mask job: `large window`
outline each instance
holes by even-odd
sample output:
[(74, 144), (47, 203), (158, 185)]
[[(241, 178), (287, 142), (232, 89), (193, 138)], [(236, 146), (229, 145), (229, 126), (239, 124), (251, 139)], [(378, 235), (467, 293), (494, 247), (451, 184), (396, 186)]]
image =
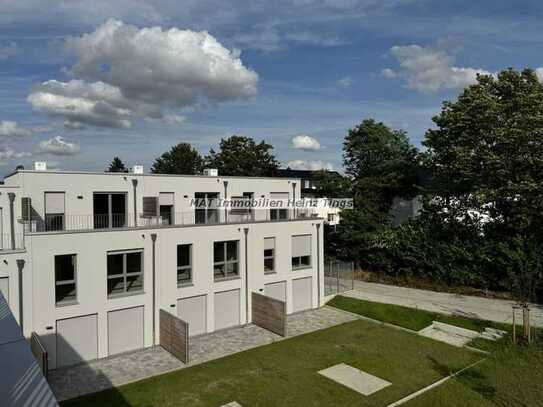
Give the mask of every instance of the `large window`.
[(215, 279), (219, 279), (237, 276), (239, 275), (238, 246), (239, 241), (235, 240), (230, 241), (214, 242), (214, 275)]
[(77, 298), (76, 267), (76, 254), (70, 254), (68, 255), (61, 255), (55, 256), (55, 300), (57, 305), (58, 305), (76, 302)]
[(126, 193), (94, 193), (93, 198), (93, 212), (94, 218), (93, 220), (95, 229), (125, 227), (127, 222), (126, 205)]
[(292, 236), (292, 269), (299, 269), (309, 267), (311, 266), (311, 235), (298, 235), (296, 236)]
[(253, 199), (253, 192), (244, 192), (242, 196), (234, 197), (231, 198), (232, 203), (232, 207), (229, 214), (229, 221), (234, 222), (240, 221), (243, 222), (250, 221), (254, 220), (254, 213), (252, 208), (250, 204)]
[(264, 257), (264, 274), (275, 273), (275, 238), (271, 237), (272, 238), (264, 238), (264, 251), (263, 253)]
[(65, 196), (64, 192), (45, 192), (45, 218), (45, 231), (55, 231), (64, 229), (65, 205)]
[(192, 280), (192, 245), (190, 244), (177, 245), (177, 284), (180, 285), (190, 283)]
[[(288, 219), (288, 209), (286, 208), (282, 209), (278, 207), (275, 209), (270, 209), (270, 220), (279, 220)], [(285, 207), (289, 198), (289, 193), (270, 193), (270, 199), (274, 201), (277, 206), (282, 202), (283, 207), (284, 205)]]
[(217, 200), (220, 194), (216, 193), (195, 193), (195, 199), (196, 203), (195, 212), (195, 223), (200, 224), (215, 224), (219, 222), (219, 211), (217, 207)]
[(143, 291), (143, 251), (139, 250), (132, 250), (134, 251), (114, 252), (108, 253), (107, 258), (107, 287), (108, 297), (135, 293)]

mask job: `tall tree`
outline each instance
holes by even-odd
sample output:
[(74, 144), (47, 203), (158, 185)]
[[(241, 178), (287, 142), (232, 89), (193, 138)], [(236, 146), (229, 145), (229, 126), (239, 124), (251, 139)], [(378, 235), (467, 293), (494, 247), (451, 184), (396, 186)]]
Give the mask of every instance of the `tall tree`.
[(351, 180), (348, 178), (334, 171), (321, 170), (314, 172), (313, 181), (316, 188), (316, 195), (320, 197), (335, 198), (345, 198), (351, 196)]
[(179, 143), (163, 154), (160, 157), (156, 158), (151, 168), (151, 173), (168, 174), (183, 174), (194, 175), (200, 173), (203, 168), (203, 159), (197, 150), (187, 143)]
[(105, 171), (108, 172), (128, 172), (128, 170), (125, 165), (120, 158), (116, 156), (113, 159), (109, 166), (109, 168)]
[(352, 178), (356, 192), (361, 195), (370, 194), (380, 201), (378, 203), (382, 210), (387, 211), (395, 196), (409, 197), (414, 194), (414, 186), (416, 182), (417, 154), (417, 149), (410, 144), (405, 132), (401, 130), (394, 130), (382, 123), (371, 119), (366, 119), (359, 125), (349, 131), (345, 139), (343, 147), (344, 152), (343, 157), (346, 174)]
[(206, 165), (218, 169), (220, 175), (239, 176), (273, 176), (278, 168), (279, 164), (272, 153), (273, 146), (262, 141), (257, 144), (251, 137), (238, 136), (234, 135), (226, 139), (221, 139), (218, 153), (211, 149), (209, 154), (206, 158)]

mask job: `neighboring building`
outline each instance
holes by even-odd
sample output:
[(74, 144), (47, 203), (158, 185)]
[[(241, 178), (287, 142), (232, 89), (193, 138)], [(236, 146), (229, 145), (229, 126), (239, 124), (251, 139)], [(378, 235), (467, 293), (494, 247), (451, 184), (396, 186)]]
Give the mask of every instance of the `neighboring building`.
[(418, 217), (423, 207), (422, 200), (422, 196), (417, 196), (411, 199), (403, 199), (398, 197), (394, 197), (390, 212), (392, 226), (397, 227), (403, 223), (411, 219)]
[(133, 173), (99, 173), (37, 170), (21, 170), (8, 176), (0, 187), (0, 286), (26, 337), (36, 331), (49, 354), (48, 366), (54, 368), (159, 344), (159, 309), (165, 309), (189, 322), (192, 336), (251, 322), (251, 291), (262, 292), (285, 301), (288, 314), (321, 306), (323, 296), (323, 258), (322, 219), (287, 209), (227, 210), (208, 206), (193, 208), (190, 201), (195, 197), (209, 201), (215, 198), (300, 198), (301, 179), (204, 176), (149, 175), (138, 168)]
[[(314, 198), (323, 201), (327, 198), (326, 197), (318, 196), (314, 178), (317, 171), (305, 170), (294, 170), (289, 168), (277, 170), (277, 177), (284, 178), (299, 179), (301, 184), (301, 198)], [(341, 209), (332, 207), (324, 208), (320, 204), (315, 213), (317, 217), (322, 217), (327, 225), (334, 226), (339, 225)]]

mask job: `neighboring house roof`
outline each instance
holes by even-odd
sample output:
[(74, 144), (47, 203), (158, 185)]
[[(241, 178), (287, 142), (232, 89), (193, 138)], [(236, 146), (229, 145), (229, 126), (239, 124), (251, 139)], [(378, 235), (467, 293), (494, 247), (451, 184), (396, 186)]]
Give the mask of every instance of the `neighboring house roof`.
[[(285, 169), (278, 169), (276, 173), (276, 177), (287, 178), (293, 178), (312, 179), (318, 171), (308, 170), (295, 170), (288, 167)], [(340, 174), (335, 171), (328, 171), (333, 174)]]
[(1, 362), (0, 367), (0, 399), (3, 407), (34, 406), (53, 407), (58, 405), (54, 395), (30, 349), (30, 345), (24, 337), (3, 296), (0, 291), (0, 358)]

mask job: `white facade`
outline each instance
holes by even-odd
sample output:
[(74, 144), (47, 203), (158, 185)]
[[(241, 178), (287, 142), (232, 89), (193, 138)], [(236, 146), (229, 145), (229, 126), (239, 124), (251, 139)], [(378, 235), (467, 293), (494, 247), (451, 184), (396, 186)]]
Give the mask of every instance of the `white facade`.
[[(230, 198), (252, 193), (255, 198), (266, 197), (279, 193), (300, 196), (300, 180), (209, 176), (177, 176), (118, 173), (93, 173), (38, 171), (20, 171), (8, 177), (0, 188), (0, 218), (3, 248), (0, 252), (0, 279), (2, 291), (8, 290), (9, 304), (28, 338), (32, 331), (40, 335), (49, 353), (50, 368), (159, 344), (159, 310), (164, 309), (190, 322), (192, 336), (251, 322), (251, 291), (260, 292), (285, 299), (288, 313), (319, 307), (323, 296), (323, 259), (322, 218), (298, 217), (289, 211), (288, 219), (275, 220), (268, 210), (257, 210), (249, 215), (220, 210), (210, 215), (196, 214), (190, 202), (198, 193), (208, 193), (221, 198)], [(57, 256), (67, 255), (74, 270), (75, 294), (70, 290), (69, 300), (57, 302), (56, 290), (62, 290), (62, 273), (54, 273), (64, 267)], [(190, 273), (178, 263), (178, 245), (190, 245)], [(274, 238), (272, 269), (264, 271), (264, 250), (269, 248), (270, 238)], [(109, 215), (95, 215), (109, 201)], [(156, 215), (148, 216), (151, 202), (157, 204)], [(225, 245), (224, 254), (219, 253), (220, 242), (238, 242)], [(141, 275), (129, 275), (140, 266)], [(123, 278), (116, 274), (119, 268), (124, 271)], [(118, 292), (118, 286), (129, 292)]]

